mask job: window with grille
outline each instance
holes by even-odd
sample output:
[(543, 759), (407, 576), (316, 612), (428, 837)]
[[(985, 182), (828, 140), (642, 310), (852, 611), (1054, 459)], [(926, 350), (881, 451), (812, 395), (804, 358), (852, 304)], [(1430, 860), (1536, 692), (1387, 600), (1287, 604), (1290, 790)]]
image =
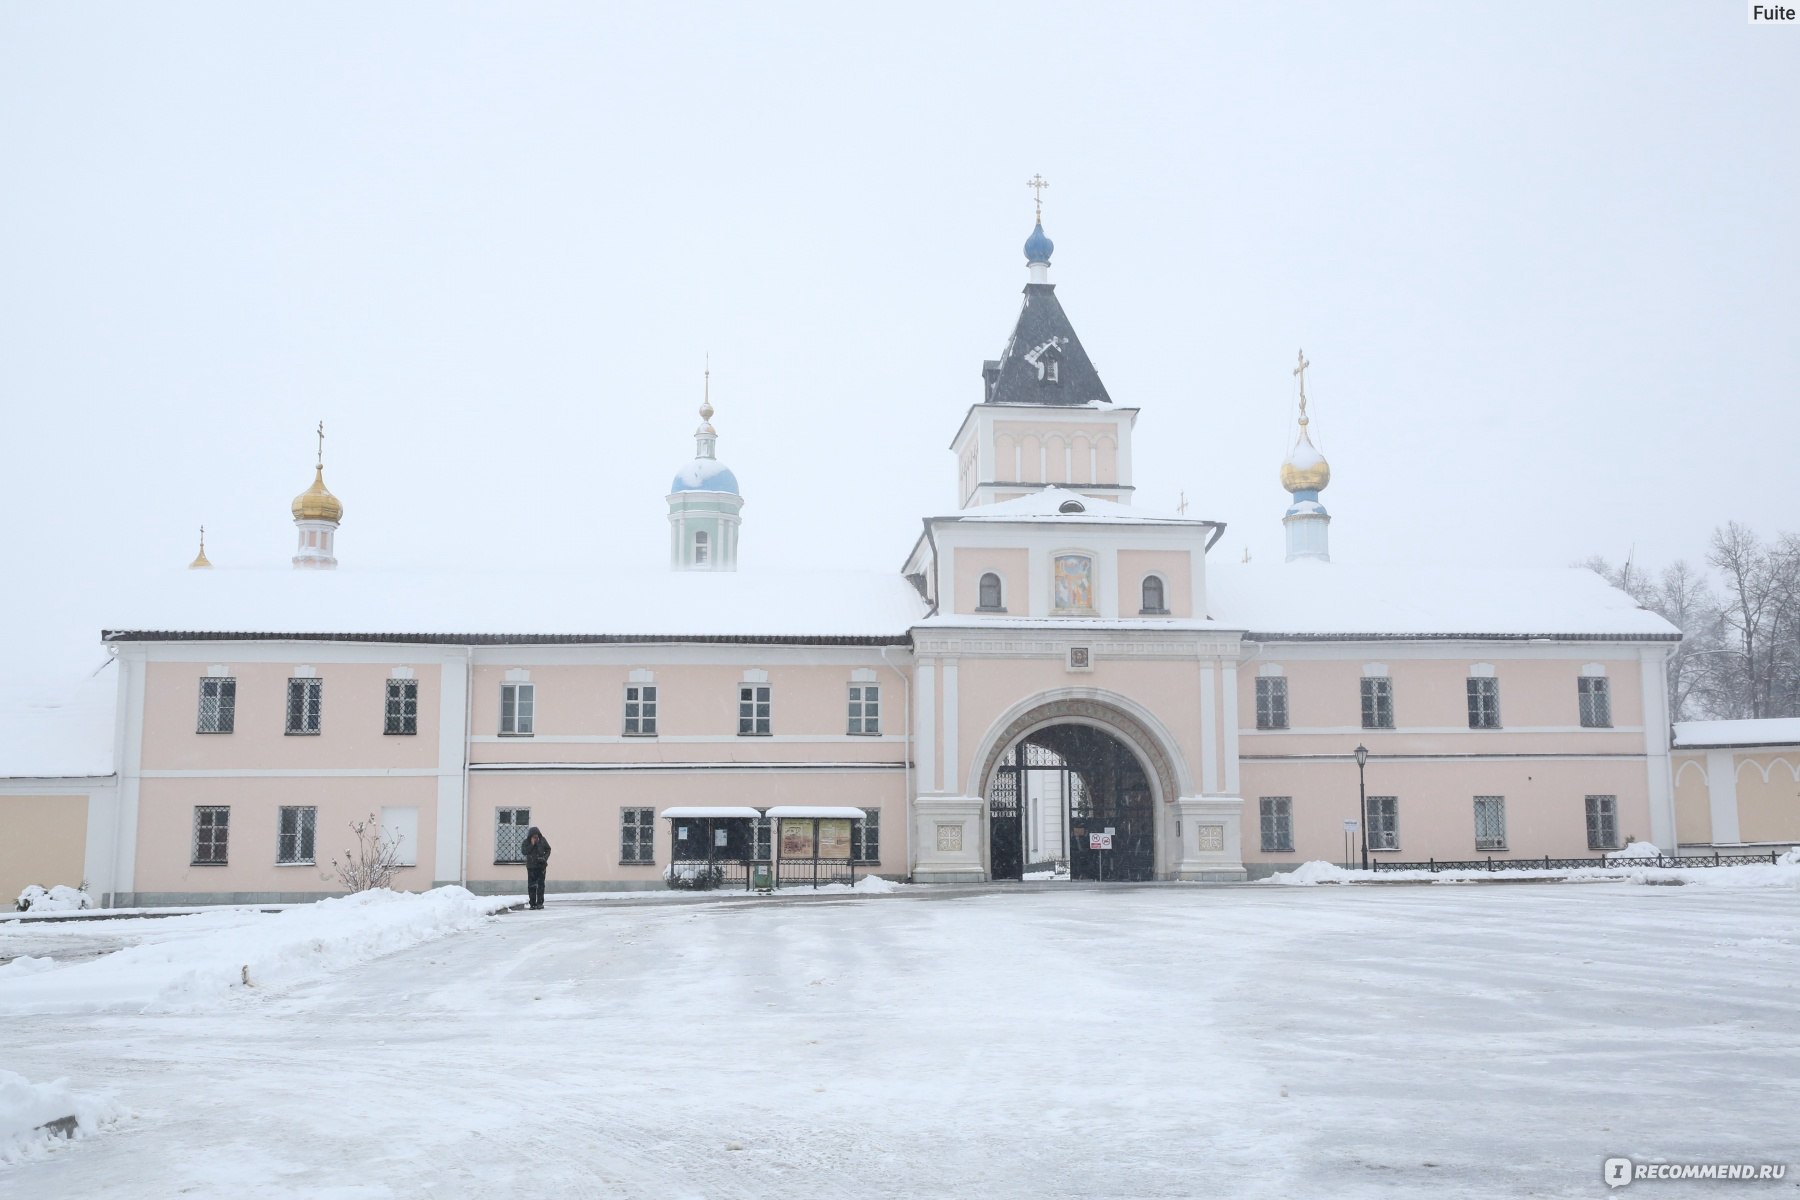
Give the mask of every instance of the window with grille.
[(657, 732), (657, 686), (635, 684), (626, 686), (624, 708), (624, 734), (630, 736), (654, 736)]
[(758, 861), (768, 861), (772, 859), (772, 818), (760, 817), (751, 822), (751, 858)]
[(1397, 819), (1397, 796), (1371, 796), (1367, 798), (1368, 847), (1372, 850), (1399, 850)]
[(522, 847), (523, 839), (530, 825), (530, 808), (497, 808), (496, 822), (495, 864), (514, 864), (523, 862)]
[(322, 705), (322, 680), (315, 677), (289, 678), (288, 683), (285, 732), (289, 735), (319, 735), (321, 727)]
[(1500, 727), (1499, 689), (1497, 677), (1469, 677), (1466, 681), (1469, 728), (1475, 729), (1492, 729)]
[(417, 735), (418, 685), (416, 680), (404, 679), (389, 679), (386, 686), (385, 716), (384, 733), (388, 735)]
[(1612, 727), (1609, 680), (1602, 676), (1583, 676), (1578, 680), (1580, 713), (1580, 723), (1583, 727), (1598, 728)]
[(694, 561), (696, 565), (705, 564), (709, 561), (710, 548), (708, 532), (700, 531), (694, 534)]
[(228, 734), (234, 732), (235, 712), (235, 678), (225, 677), (209, 677), (200, 680), (197, 732), (204, 734)]
[(1366, 729), (1394, 729), (1393, 689), (1391, 679), (1385, 676), (1361, 678), (1361, 705), (1362, 727)]
[(1289, 852), (1293, 851), (1291, 800), (1289, 796), (1260, 797), (1261, 849), (1266, 852)]
[(851, 684), (849, 688), (848, 732), (853, 735), (876, 735), (880, 733), (880, 690), (878, 685), (868, 684)]
[(978, 607), (983, 610), (1000, 610), (1003, 606), (1003, 598), (1001, 581), (998, 574), (990, 572), (980, 576), (978, 592)]
[(499, 733), (503, 736), (533, 736), (535, 684), (527, 683), (506, 683), (501, 686), (501, 716)]
[(316, 807), (284, 807), (278, 811), (278, 837), (277, 864), (310, 864), (315, 862), (315, 849)]
[(1616, 795), (1589, 795), (1585, 798), (1586, 808), (1586, 822), (1589, 848), (1599, 850), (1619, 849), (1621, 844), (1618, 834)]
[(771, 686), (764, 684), (745, 684), (740, 686), (738, 736), (758, 736), (771, 734)]
[(196, 806), (194, 810), (194, 835), (192, 864), (197, 865), (225, 865), (227, 860), (230, 806)]
[(1142, 612), (1152, 614), (1166, 613), (1164, 580), (1153, 575), (1145, 578), (1142, 585)]
[(880, 860), (880, 810), (876, 808), (863, 808), (863, 820), (852, 822), (852, 852), (855, 861), (861, 863), (878, 864)]
[(654, 861), (654, 809), (647, 807), (621, 808), (621, 863), (650, 863)]
[(1506, 850), (1504, 798), (1499, 796), (1476, 796), (1473, 801), (1474, 809), (1475, 844), (1477, 850)]
[(1288, 682), (1285, 677), (1268, 676), (1256, 678), (1257, 729), (1285, 729), (1289, 727), (1288, 708)]

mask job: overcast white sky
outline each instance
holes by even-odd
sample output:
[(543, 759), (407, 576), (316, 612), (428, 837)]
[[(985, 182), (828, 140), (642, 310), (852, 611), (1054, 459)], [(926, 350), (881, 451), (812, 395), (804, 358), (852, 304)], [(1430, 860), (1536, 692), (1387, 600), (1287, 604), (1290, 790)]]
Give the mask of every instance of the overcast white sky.
[(691, 454), (703, 356), (710, 350), (721, 451), (746, 493), (742, 562), (898, 568), (926, 513), (953, 508), (955, 471), (946, 446), (1017, 315), (1033, 172), (1049, 177), (1044, 224), (1058, 246), (1051, 279), (1117, 403), (1138, 406), (1137, 502), (1229, 522), (1218, 555), (1280, 559), (1278, 463), (1292, 437), (1293, 355), (1305, 345), (1319, 442), (1332, 462), (1333, 556), (1342, 561), (1561, 565), (1596, 552), (1653, 563), (1700, 554), (1712, 526), (1735, 517), (1768, 532), (1800, 526), (1793, 415), (1800, 360), (1800, 28), (1749, 27), (1743, 3), (1281, 4), (803, 6), (7, 4), (0, 14), (0, 398), (6, 410), (9, 548), (0, 669), (20, 675), (94, 642), (88, 608), (120, 612), (142, 572), (186, 563), (202, 521), (215, 564), (283, 563), (293, 548), (288, 502), (310, 482), (314, 422), (327, 421), (327, 481), (347, 507), (337, 549), (344, 566), (662, 562), (668, 478)]

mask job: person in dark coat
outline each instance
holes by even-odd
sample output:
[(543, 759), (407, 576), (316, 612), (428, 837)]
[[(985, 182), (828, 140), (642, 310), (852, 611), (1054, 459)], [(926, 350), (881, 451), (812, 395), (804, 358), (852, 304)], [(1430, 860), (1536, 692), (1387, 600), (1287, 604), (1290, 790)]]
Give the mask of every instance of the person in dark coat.
[(542, 909), (544, 905), (545, 882), (548, 862), (551, 852), (551, 845), (535, 825), (528, 829), (521, 845), (521, 851), (528, 873), (528, 896), (530, 909)]

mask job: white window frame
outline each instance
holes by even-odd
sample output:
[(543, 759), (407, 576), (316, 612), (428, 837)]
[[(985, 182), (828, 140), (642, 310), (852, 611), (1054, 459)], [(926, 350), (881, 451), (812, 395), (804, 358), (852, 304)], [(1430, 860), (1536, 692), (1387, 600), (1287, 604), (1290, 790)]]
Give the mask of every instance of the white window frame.
[[(195, 805), (194, 810), (194, 820), (191, 850), (191, 865), (198, 866), (229, 865), (230, 805)], [(213, 835), (204, 839), (209, 848), (216, 845), (217, 857), (202, 857), (203, 831)], [(205, 813), (209, 819), (202, 820)]]
[(1617, 796), (1610, 794), (1592, 794), (1585, 796), (1584, 806), (1589, 850), (1616, 850), (1624, 847), (1619, 834), (1618, 809)]
[[(1158, 571), (1145, 574), (1140, 584), (1140, 615), (1165, 615), (1169, 614), (1168, 601), (1168, 582)], [(1159, 602), (1154, 608), (1148, 603), (1150, 587), (1154, 582)]]
[(1258, 675), (1255, 680), (1256, 726), (1257, 730), (1285, 730), (1290, 728), (1287, 678), (1282, 675)]
[(279, 806), (278, 811), (276, 865), (315, 865), (316, 859), (317, 808), (313, 806)]
[[(235, 729), (236, 678), (231, 676), (207, 676), (200, 678), (196, 733), (210, 735), (230, 735)], [(209, 686), (213, 695), (208, 696)]]
[(738, 685), (738, 736), (772, 736), (772, 686), (765, 682), (743, 682)]
[(384, 736), (416, 736), (418, 731), (418, 681), (411, 678), (391, 678), (386, 681), (384, 709)]
[(1500, 729), (1501, 723), (1499, 679), (1491, 674), (1471, 674), (1466, 681), (1466, 691), (1469, 728), (1479, 730)]
[(848, 684), (848, 734), (856, 736), (879, 736), (881, 732), (880, 725), (880, 684), (857, 681)]
[[(1006, 612), (1004, 580), (999, 572), (988, 571), (981, 574), (978, 581), (977, 612)], [(987, 604), (987, 583), (991, 578), (993, 582), (992, 591), (996, 602), (991, 605)]]
[[(1501, 795), (1477, 795), (1473, 799), (1474, 843), (1477, 851), (1504, 851), (1508, 849), (1506, 832), (1505, 799)], [(1490, 815), (1484, 820), (1484, 806)]]
[(852, 822), (852, 855), (854, 863), (877, 866), (880, 862), (880, 808), (863, 808), (863, 820)]
[(1609, 681), (1608, 676), (1585, 674), (1578, 678), (1578, 697), (1579, 721), (1582, 728), (1608, 729), (1613, 727), (1613, 721)]
[(1367, 845), (1370, 851), (1397, 851), (1401, 848), (1398, 833), (1398, 797), (1391, 795), (1367, 797), (1368, 815)]
[(1395, 729), (1397, 725), (1395, 717), (1394, 690), (1391, 677), (1386, 675), (1364, 675), (1359, 682), (1359, 693), (1362, 728), (1374, 730)]
[(501, 683), (499, 736), (512, 737), (534, 737), (535, 717), (535, 684), (523, 680)]
[(288, 681), (284, 733), (288, 736), (320, 736), (322, 729), (322, 679), (311, 675), (290, 677)]
[(655, 811), (653, 807), (627, 806), (620, 809), (620, 864), (638, 866), (655, 864)]
[(658, 686), (652, 682), (632, 682), (625, 685), (624, 699), (623, 736), (634, 737), (658, 737)]
[(693, 534), (693, 561), (695, 565), (709, 565), (711, 550), (709, 532), (700, 529)]
[[(1291, 796), (1266, 796), (1259, 798), (1259, 830), (1261, 851), (1265, 853), (1290, 853), (1294, 851)], [(1271, 844), (1272, 840), (1280, 844)]]
[[(531, 824), (530, 807), (507, 806), (495, 808), (495, 846), (494, 865), (515, 865), (523, 863), (522, 842)], [(510, 841), (513, 847), (511, 857), (505, 855), (506, 845)], [(506, 830), (516, 830), (509, 835)]]

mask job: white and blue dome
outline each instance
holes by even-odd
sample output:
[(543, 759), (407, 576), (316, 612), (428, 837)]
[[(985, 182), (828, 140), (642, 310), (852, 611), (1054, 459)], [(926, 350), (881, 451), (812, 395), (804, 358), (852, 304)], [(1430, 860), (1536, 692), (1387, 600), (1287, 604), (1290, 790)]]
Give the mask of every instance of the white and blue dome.
[(733, 472), (718, 460), (708, 457), (695, 459), (676, 473), (670, 489), (671, 493), (698, 491), (719, 492), (739, 495), (739, 484)]

